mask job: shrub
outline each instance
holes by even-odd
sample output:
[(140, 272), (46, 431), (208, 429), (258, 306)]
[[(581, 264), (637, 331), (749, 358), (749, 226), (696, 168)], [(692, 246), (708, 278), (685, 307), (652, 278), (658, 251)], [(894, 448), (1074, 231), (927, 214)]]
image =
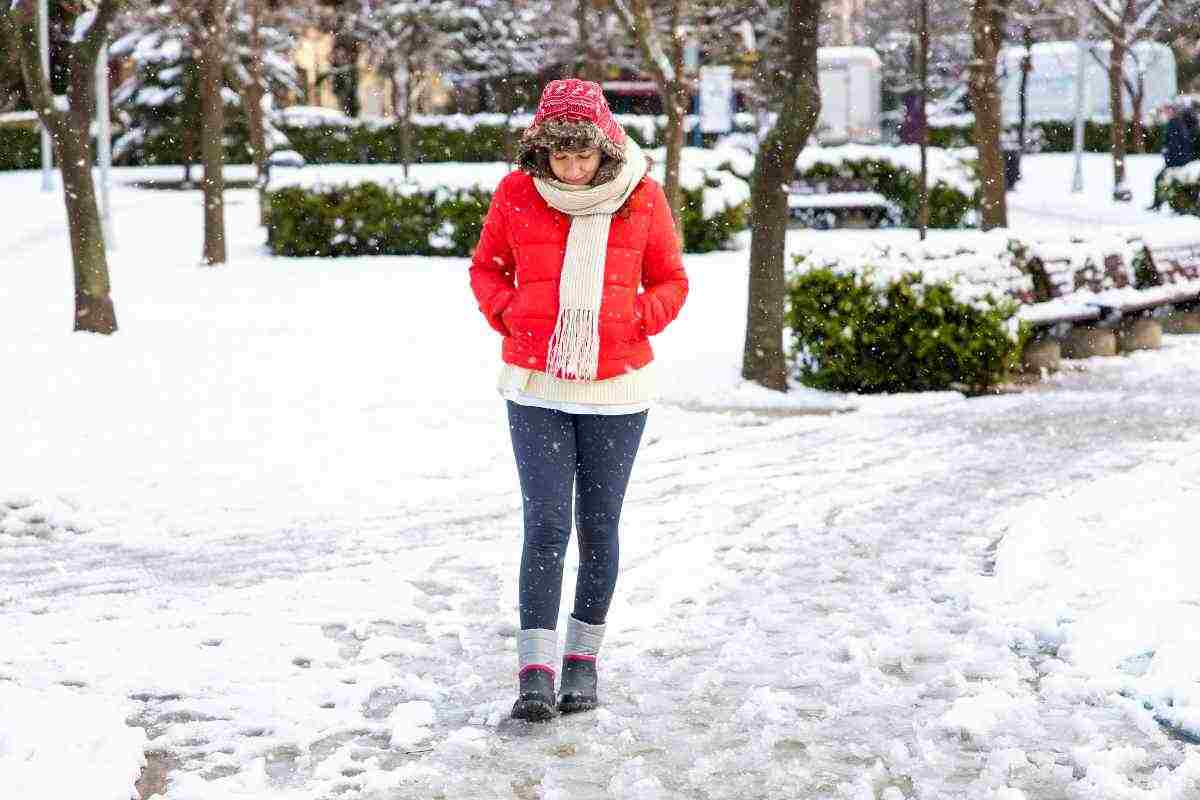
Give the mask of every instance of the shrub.
[[(818, 162), (799, 175), (808, 182), (839, 180), (855, 180), (863, 182), (900, 208), (905, 226), (915, 227), (918, 223), (920, 201), (918, 176), (909, 170), (884, 160), (868, 158), (864, 159), (849, 159), (836, 163)], [(929, 224), (931, 228), (962, 228), (967, 226), (975, 205), (973, 197), (938, 179), (930, 187), (930, 211)]]
[(268, 241), (273, 253), (288, 256), (427, 255), (468, 256), (477, 241), (490, 198), (489, 193), (476, 189), (448, 192), (444, 190), (416, 190), (403, 186), (389, 187), (366, 182), (354, 185), (313, 188), (289, 187), (271, 192), (269, 234)]
[[(492, 194), (479, 188), (463, 190), (421, 189), (403, 185), (387, 186), (365, 182), (359, 184), (313, 188), (289, 187), (271, 192), (268, 242), (274, 254), (288, 256), (425, 255), (466, 256), (472, 252), (478, 240)], [(706, 252), (727, 247), (733, 234), (746, 227), (746, 203), (715, 202), (723, 198), (709, 196), (707, 209), (705, 192), (717, 192), (721, 180), (709, 174), (704, 185), (686, 192), (683, 213), (684, 248), (689, 252)]]
[(881, 282), (871, 273), (839, 273), (825, 267), (796, 274), (789, 280), (787, 322), (791, 330), (796, 373), (800, 381), (820, 389), (867, 393), (939, 390), (960, 386), (979, 391), (999, 383), (1016, 365), (1026, 332), (1015, 324), (1016, 305), (1012, 300), (987, 298), (968, 303), (948, 282), (925, 283), (920, 273), (909, 273)]
[(1183, 167), (1175, 168), (1168, 171), (1163, 180), (1163, 198), (1176, 213), (1200, 216), (1200, 159)]
[[(1062, 153), (1074, 151), (1074, 122), (1044, 121), (1029, 124), (1027, 134), (1034, 143), (1033, 151)], [(973, 124), (958, 126), (931, 126), (929, 133), (931, 146), (951, 148), (975, 145)], [(1084, 131), (1084, 150), (1088, 152), (1106, 153), (1111, 151), (1111, 124), (1086, 120)], [(1163, 125), (1145, 125), (1144, 130), (1144, 151), (1152, 154), (1162, 150), (1164, 130)], [(1126, 141), (1132, 144), (1133, 138), (1131, 123), (1127, 123)], [(1015, 134), (1015, 127), (1008, 129)]]
[(40, 135), (37, 126), (0, 125), (0, 170), (34, 169), (40, 167)]
[[(749, 199), (749, 186), (729, 173), (718, 171), (704, 171), (700, 185), (693, 188), (684, 185), (681, 211), (684, 251), (691, 253), (705, 253), (729, 248), (733, 235), (748, 227)], [(725, 186), (727, 182), (735, 183), (736, 187)]]

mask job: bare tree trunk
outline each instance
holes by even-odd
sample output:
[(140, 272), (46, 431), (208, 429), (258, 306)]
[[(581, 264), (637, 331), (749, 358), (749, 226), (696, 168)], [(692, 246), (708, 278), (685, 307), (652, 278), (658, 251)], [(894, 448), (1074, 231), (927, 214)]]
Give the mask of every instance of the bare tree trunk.
[(787, 372), (782, 340), (783, 334), (785, 283), (785, 241), (788, 219), (788, 210), (785, 186), (794, 176), (797, 157), (816, 124), (821, 109), (817, 75), (817, 38), (822, 0), (788, 0), (786, 62), (782, 64), (758, 64), (758, 76), (767, 96), (780, 98), (778, 119), (760, 144), (751, 181), (753, 226), (751, 240), (749, 290), (742, 376), (765, 387), (780, 391), (787, 391)]
[(408, 62), (407, 56), (402, 56), (394, 78), (395, 85), (394, 101), (400, 104), (396, 110), (400, 120), (400, 154), (403, 167), (404, 179), (408, 180), (411, 161), (412, 137), (412, 115), (411, 66)]
[(100, 3), (92, 25), (80, 39), (68, 45), (68, 94), (70, 110), (64, 113), (55, 108), (46, 76), (42, 72), (38, 48), (36, 3), (31, 0), (18, 0), (0, 7), (0, 40), (8, 51), (17, 53), (26, 90), (40, 118), (50, 132), (61, 169), (73, 264), (75, 305), (73, 327), (74, 331), (113, 334), (117, 329), (102, 227), (91, 168), (90, 123), (94, 111), (96, 62), (109, 24), (116, 12), (118, 3), (106, 0)]
[(579, 58), (578, 77), (600, 83), (604, 78), (604, 66), (599, 44), (605, 34), (600, 27), (599, 11), (596, 7), (596, 0), (576, 0), (575, 13), (578, 37), (578, 50)]
[(973, 56), (970, 66), (969, 90), (975, 117), (974, 135), (978, 153), (981, 182), (981, 222), (983, 230), (1007, 227), (1006, 196), (1003, 157), (1000, 139), (1002, 119), (996, 68), (1003, 32), (1004, 0), (972, 0), (972, 20)]
[(227, 262), (224, 221), (223, 135), (224, 131), (224, 107), (221, 89), (223, 84), (223, 56), (225, 37), (224, 0), (204, 0), (201, 16), (201, 86), (202, 120), (201, 151), (204, 167), (204, 176), (202, 182), (204, 217), (203, 261), (210, 266)]
[(669, 206), (672, 210), (678, 239), (683, 242), (682, 216), (680, 212), (683, 202), (683, 193), (680, 177), (682, 152), (685, 141), (684, 119), (686, 112), (686, 95), (677, 88), (671, 93), (664, 92), (664, 97), (667, 101), (666, 158), (664, 173), (664, 190)]
[(656, 27), (653, 13), (648, 0), (609, 0), (629, 34), (633, 37), (642, 55), (646, 69), (654, 76), (667, 118), (667, 143), (664, 188), (675, 223), (677, 234), (682, 240), (682, 190), (679, 182), (680, 160), (684, 137), (683, 124), (688, 105), (688, 89), (683, 70), (683, 29), (690, 16), (688, 0), (671, 0), (668, 26), (671, 36), (669, 43), (664, 44)]
[(250, 144), (256, 168), (256, 179), (260, 208), (260, 223), (266, 226), (269, 216), (269, 195), (267, 191), (269, 176), (268, 154), (263, 107), (263, 101), (266, 95), (266, 84), (264, 76), (260, 30), (260, 0), (246, 0), (250, 26), (249, 33), (249, 80), (244, 90), (243, 102), (246, 111), (249, 128)]
[(1129, 93), (1132, 105), (1131, 136), (1132, 140), (1130, 144), (1131, 151), (1136, 154), (1144, 154), (1146, 143), (1143, 115), (1145, 92), (1144, 76), (1139, 72), (1134, 86), (1126, 85), (1126, 89)]
[(1125, 117), (1124, 113), (1122, 88), (1124, 80), (1123, 66), (1125, 56), (1124, 31), (1119, 31), (1117, 35), (1112, 36), (1109, 67), (1109, 78), (1111, 122), (1111, 136), (1114, 174), (1113, 183), (1113, 200), (1128, 202), (1131, 198), (1131, 193), (1127, 187), (1126, 166)]

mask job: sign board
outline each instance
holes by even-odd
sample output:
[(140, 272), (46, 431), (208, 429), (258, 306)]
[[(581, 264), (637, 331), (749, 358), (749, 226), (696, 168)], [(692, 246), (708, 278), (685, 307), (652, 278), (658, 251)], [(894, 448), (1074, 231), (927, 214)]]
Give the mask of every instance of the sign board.
[(699, 95), (699, 125), (702, 133), (729, 133), (733, 128), (733, 69), (728, 66), (705, 66), (700, 68)]

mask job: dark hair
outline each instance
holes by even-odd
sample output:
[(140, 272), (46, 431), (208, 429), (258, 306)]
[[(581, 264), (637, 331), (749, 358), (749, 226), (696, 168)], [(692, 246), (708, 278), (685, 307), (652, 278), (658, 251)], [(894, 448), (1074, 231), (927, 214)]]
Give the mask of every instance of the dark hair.
[(594, 148), (600, 152), (600, 165), (590, 185), (600, 185), (614, 179), (624, 163), (624, 153), (619, 147), (610, 141), (596, 125), (590, 122), (565, 119), (550, 119), (535, 127), (528, 129), (521, 139), (516, 160), (518, 168), (532, 176), (547, 179), (555, 179), (550, 163), (550, 156), (555, 151), (578, 152)]

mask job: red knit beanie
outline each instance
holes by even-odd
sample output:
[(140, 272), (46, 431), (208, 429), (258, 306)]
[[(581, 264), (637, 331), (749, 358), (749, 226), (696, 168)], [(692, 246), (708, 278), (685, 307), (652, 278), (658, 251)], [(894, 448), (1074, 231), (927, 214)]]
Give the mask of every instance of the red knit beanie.
[(625, 133), (613, 116), (604, 97), (601, 86), (595, 82), (572, 78), (552, 81), (544, 88), (531, 128), (535, 128), (548, 119), (562, 119), (591, 122), (595, 124), (615, 146), (624, 147)]

